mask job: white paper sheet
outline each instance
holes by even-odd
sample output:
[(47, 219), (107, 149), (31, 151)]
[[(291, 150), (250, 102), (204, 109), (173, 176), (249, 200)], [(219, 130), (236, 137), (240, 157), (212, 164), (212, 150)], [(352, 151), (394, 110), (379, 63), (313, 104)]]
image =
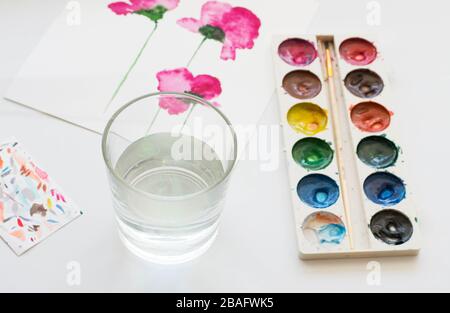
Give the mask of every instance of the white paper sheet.
[[(201, 36), (190, 32), (176, 24), (177, 20), (184, 17), (200, 18), (200, 8), (207, 0), (181, 0), (178, 8), (167, 13), (136, 67), (108, 111), (104, 111), (116, 87), (153, 27), (152, 23), (146, 18), (138, 15), (118, 16), (107, 8), (109, 0), (76, 0), (57, 18), (23, 66), (7, 93), (5, 98), (88, 129), (101, 133), (113, 112), (132, 99), (141, 95), (157, 91), (156, 72), (185, 66), (201, 40)], [(238, 50), (236, 61), (224, 61), (220, 59), (221, 43), (208, 40), (189, 68), (195, 75), (207, 74), (219, 77), (224, 91), (218, 100), (223, 111), (235, 125), (248, 125), (257, 123), (275, 90), (270, 48), (272, 35), (281, 32), (304, 32), (319, 6), (316, 0), (283, 0), (277, 1), (261, 0), (226, 1), (234, 6), (242, 6), (254, 12), (262, 21), (260, 35), (253, 50)], [(73, 14), (78, 14), (78, 3), (80, 21), (79, 26)]]

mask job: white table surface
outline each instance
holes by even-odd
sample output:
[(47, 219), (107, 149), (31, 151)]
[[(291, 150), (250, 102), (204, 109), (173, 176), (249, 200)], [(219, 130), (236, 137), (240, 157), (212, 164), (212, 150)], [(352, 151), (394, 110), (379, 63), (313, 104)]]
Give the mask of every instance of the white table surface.
[[(409, 185), (415, 189), (422, 223), (423, 250), (419, 257), (302, 262), (297, 257), (297, 249), (285, 162), (281, 155), (280, 167), (274, 172), (262, 172), (257, 161), (242, 161), (236, 169), (230, 190), (219, 236), (212, 248), (202, 257), (187, 264), (167, 267), (149, 264), (135, 257), (123, 247), (117, 235), (106, 177), (100, 151), (100, 136), (56, 119), (0, 99), (0, 140), (15, 136), (83, 208), (85, 215), (20, 258), (0, 241), (0, 292), (38, 291), (43, 292), (299, 292), (326, 291), (450, 291), (450, 205), (448, 199), (450, 170), (449, 166), (450, 102), (448, 91), (450, 87), (450, 43), (446, 38), (450, 23), (448, 16), (450, 2), (438, 0), (418, 1), (388, 0), (378, 1), (381, 8), (381, 26), (367, 26), (367, 0), (318, 0), (320, 7), (310, 27), (309, 32), (375, 32), (384, 42), (384, 57), (391, 62), (399, 109), (404, 119), (402, 133), (413, 180)], [(1, 0), (0, 5), (0, 95), (4, 94), (12, 78), (54, 18), (68, 2), (59, 0)], [(374, 286), (367, 283), (367, 263), (378, 260), (381, 266), (381, 285)], [(81, 285), (72, 286), (67, 283), (67, 265), (73, 260), (81, 266)], [(276, 102), (274, 98), (261, 120), (265, 124), (279, 123)], [(286, 7), (294, 0), (282, 0)]]

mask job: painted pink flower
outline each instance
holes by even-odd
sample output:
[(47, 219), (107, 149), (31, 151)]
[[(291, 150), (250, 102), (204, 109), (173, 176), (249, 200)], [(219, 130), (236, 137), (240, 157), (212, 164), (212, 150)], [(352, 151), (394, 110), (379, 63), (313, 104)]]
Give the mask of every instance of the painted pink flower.
[(203, 5), (201, 12), (201, 16), (200, 20), (192, 18), (184, 18), (179, 20), (178, 24), (192, 32), (199, 33), (203, 35), (206, 39), (212, 39), (223, 43), (223, 47), (221, 57), (223, 60), (236, 59), (236, 49), (252, 49), (254, 46), (254, 41), (259, 35), (259, 30), (261, 26), (261, 22), (255, 14), (246, 8), (238, 7), (233, 7), (229, 4), (216, 1), (209, 1)]
[[(209, 75), (201, 75), (195, 76), (186, 68), (180, 68), (178, 69), (162, 71), (157, 74), (157, 78), (159, 82), (158, 90), (162, 92), (175, 92), (192, 94), (207, 100), (211, 100), (219, 96), (222, 92), (221, 83), (217, 78)], [(160, 107), (168, 111), (169, 114), (176, 115), (183, 113), (188, 110), (191, 104), (172, 97), (167, 97), (160, 100)], [(217, 102), (212, 104), (218, 106)]]
[(142, 15), (147, 17), (152, 21), (156, 22), (163, 18), (164, 15), (167, 11), (175, 9), (178, 5), (180, 0), (129, 0), (130, 3), (124, 2), (117, 2), (111, 3), (108, 7), (115, 13), (119, 15), (137, 14)]

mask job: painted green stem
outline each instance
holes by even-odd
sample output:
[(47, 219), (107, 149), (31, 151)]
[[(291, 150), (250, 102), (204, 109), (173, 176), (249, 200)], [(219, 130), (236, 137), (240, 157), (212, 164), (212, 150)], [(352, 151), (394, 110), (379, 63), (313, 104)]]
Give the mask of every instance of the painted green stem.
[[(189, 67), (196, 56), (208, 38), (206, 37), (205, 36), (189, 61), (187, 67)], [(196, 105), (192, 104), (187, 115), (182, 127), (180, 130), (180, 134), (182, 132), (194, 110), (195, 106)]]
[(192, 104), (189, 111), (183, 124), (180, 130), (180, 134), (181, 133), (187, 124), (188, 121), (192, 114), (194, 110), (195, 106), (196, 105)]
[(142, 47), (133, 62), (129, 69), (121, 81), (115, 91), (104, 112), (108, 111), (112, 103), (115, 99), (131, 73), (137, 64), (146, 48), (149, 42), (155, 33), (158, 27), (158, 23), (156, 21), (153, 29), (149, 35), (146, 39)]
[(209, 38), (204, 37), (197, 48), (192, 56), (188, 62), (186, 66), (188, 69), (189, 67), (192, 63), (194, 59), (195, 58), (202, 47), (207, 40)]

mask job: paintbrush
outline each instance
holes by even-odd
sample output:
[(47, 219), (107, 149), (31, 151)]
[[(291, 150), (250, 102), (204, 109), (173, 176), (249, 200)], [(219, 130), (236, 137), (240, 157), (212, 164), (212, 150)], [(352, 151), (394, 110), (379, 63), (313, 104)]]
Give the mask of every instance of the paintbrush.
[(329, 88), (329, 93), (331, 112), (333, 123), (334, 132), (333, 133), (336, 145), (336, 154), (339, 171), (340, 182), (345, 214), (345, 218), (347, 226), (350, 250), (354, 250), (353, 237), (353, 232), (351, 220), (349, 198), (346, 179), (346, 175), (344, 161), (342, 154), (343, 152), (343, 146), (339, 116), (340, 112), (337, 99), (336, 91), (336, 87), (332, 54), (333, 45), (328, 42), (324, 42), (326, 71), (328, 88)]

